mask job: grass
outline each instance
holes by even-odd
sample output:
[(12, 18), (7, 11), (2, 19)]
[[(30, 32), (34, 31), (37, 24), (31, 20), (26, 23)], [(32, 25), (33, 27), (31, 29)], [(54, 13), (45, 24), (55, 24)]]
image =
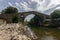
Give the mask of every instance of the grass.
[(42, 36), (47, 35), (51, 35), (55, 37), (59, 40), (60, 40), (60, 30), (55, 28), (54, 29), (52, 28), (48, 28), (36, 27), (31, 27), (32, 31), (34, 31), (34, 33), (38, 36), (38, 40), (40, 40)]

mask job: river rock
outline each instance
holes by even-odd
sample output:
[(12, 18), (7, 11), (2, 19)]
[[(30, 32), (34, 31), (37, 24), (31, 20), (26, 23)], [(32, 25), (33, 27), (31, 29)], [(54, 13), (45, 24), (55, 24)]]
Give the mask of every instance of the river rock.
[(25, 27), (23, 24), (19, 23), (13, 23), (9, 24), (1, 24), (0, 27), (0, 40), (36, 40), (37, 38), (37, 37), (31, 30), (27, 30), (30, 28), (29, 27)]

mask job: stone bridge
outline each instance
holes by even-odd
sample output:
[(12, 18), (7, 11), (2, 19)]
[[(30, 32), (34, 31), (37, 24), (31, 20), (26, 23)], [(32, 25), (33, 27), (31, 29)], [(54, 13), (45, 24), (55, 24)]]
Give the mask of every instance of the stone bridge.
[[(15, 15), (19, 18), (20, 18), (20, 20), (24, 21), (25, 17), (31, 14), (33, 14), (41, 17), (41, 15), (44, 19), (49, 18), (50, 18), (50, 16), (45, 14), (34, 11), (31, 11), (27, 12), (21, 12)], [(12, 17), (13, 16), (16, 14), (0, 14), (0, 19), (3, 19), (7, 21), (8, 23), (12, 21), (10, 20)]]

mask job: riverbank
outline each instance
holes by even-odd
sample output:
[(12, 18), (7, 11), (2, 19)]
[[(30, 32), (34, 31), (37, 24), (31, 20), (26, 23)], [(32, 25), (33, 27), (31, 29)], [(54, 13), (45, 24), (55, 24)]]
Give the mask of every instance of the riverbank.
[(36, 39), (34, 34), (33, 34), (31, 30), (29, 30), (29, 27), (22, 25), (24, 24), (18, 23), (12, 23), (8, 24), (1, 24), (0, 27), (0, 40), (35, 40)]

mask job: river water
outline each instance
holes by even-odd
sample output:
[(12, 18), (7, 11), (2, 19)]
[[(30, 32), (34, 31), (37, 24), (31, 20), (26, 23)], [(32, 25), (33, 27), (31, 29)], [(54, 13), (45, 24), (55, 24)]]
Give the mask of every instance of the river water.
[[(41, 37), (42, 38), (37, 40), (59, 40), (54, 36), (49, 33), (51, 32), (46, 32), (46, 35), (44, 35)], [(32, 37), (32, 38), (36, 39), (34, 38), (38, 38), (40, 37), (36, 37), (36, 35), (31, 31), (30, 27), (27, 27), (27, 31), (28, 29)]]
[(43, 40), (57, 40), (57, 38), (51, 35), (52, 36), (44, 36), (40, 39)]

